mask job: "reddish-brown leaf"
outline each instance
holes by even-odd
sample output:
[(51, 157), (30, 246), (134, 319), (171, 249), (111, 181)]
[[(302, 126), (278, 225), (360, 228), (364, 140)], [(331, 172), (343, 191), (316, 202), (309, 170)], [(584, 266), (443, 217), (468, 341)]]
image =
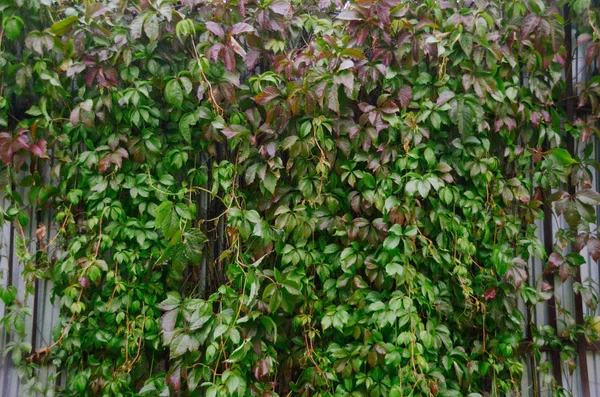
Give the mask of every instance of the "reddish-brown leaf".
[(39, 158), (48, 158), (47, 153), (47, 143), (45, 139), (41, 139), (29, 147), (30, 152), (34, 155)]
[(275, 1), (269, 5), (269, 7), (274, 13), (285, 16), (289, 15), (292, 11), (292, 7), (289, 1), (281, 0), (277, 0)]
[(591, 237), (587, 243), (588, 251), (594, 261), (596, 261), (600, 260), (600, 240), (599, 240), (595, 237)]
[(489, 300), (494, 299), (497, 295), (497, 289), (495, 288), (489, 288), (484, 294), (484, 296), (485, 300)]
[(255, 365), (253, 372), (255, 377), (258, 379), (268, 374), (269, 369), (267, 361), (263, 358), (261, 358)]
[(205, 23), (205, 25), (207, 29), (208, 30), (212, 33), (221, 38), (223, 38), (225, 34), (225, 33), (221, 24), (215, 22), (209, 21)]
[(565, 261), (562, 255), (556, 252), (554, 252), (549, 256), (548, 260), (548, 264), (553, 268), (557, 268), (561, 266)]
[(90, 87), (93, 85), (95, 77), (98, 72), (98, 69), (96, 68), (90, 68), (92, 69), (88, 69), (86, 73), (85, 80), (88, 87)]
[(171, 386), (175, 392), (178, 392), (181, 388), (181, 367), (180, 365), (176, 365), (167, 376), (166, 379), (167, 384), (171, 385)]
[(404, 86), (400, 88), (398, 95), (398, 99), (402, 108), (406, 108), (409, 105), (412, 98), (413, 92), (411, 87), (409, 86)]
[(272, 86), (268, 86), (260, 93), (254, 97), (255, 102), (261, 105), (264, 105), (268, 103), (274, 99), (280, 96), (280, 92), (277, 88)]
[(254, 32), (255, 28), (250, 25), (246, 23), (240, 22), (236, 24), (231, 28), (230, 33), (230, 34), (234, 35), (238, 35), (244, 33)]
[(232, 72), (235, 72), (236, 64), (235, 58), (235, 54), (231, 47), (224, 47), (222, 53), (225, 66), (226, 69)]
[(105, 155), (100, 160), (98, 164), (98, 168), (100, 172), (101, 173), (105, 173), (108, 169), (110, 166), (111, 161), (110, 160), (110, 155)]
[(360, 21), (362, 18), (360, 14), (358, 12), (350, 10), (344, 10), (338, 14), (337, 19), (349, 21)]

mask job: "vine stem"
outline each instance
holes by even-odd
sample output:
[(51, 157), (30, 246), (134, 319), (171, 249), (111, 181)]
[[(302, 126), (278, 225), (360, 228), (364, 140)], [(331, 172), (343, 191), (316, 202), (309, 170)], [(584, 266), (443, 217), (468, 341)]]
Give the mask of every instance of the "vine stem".
[[(44, 354), (42, 361), (44, 360), (52, 349), (60, 344), (66, 335), (75, 318), (75, 314), (73, 314), (70, 319), (68, 324), (63, 329), (59, 338), (59, 339), (49, 346), (41, 349), (36, 353), (40, 354)], [(83, 293), (83, 288), (81, 288), (77, 301), (78, 304), (81, 300)]]
[(214, 94), (212, 86), (205, 74), (201, 64), (201, 58), (197, 50), (194, 38), (190, 35), (194, 52), (203, 80), (207, 83), (209, 90), (209, 101), (213, 107), (218, 113), (221, 117), (224, 113), (222, 108), (218, 105), (214, 97)]

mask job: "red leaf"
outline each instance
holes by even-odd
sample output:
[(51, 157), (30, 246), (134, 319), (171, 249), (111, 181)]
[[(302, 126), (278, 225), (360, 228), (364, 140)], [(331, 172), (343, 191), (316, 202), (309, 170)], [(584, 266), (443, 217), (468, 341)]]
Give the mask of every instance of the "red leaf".
[(588, 46), (586, 49), (585, 56), (586, 65), (588, 66), (592, 64), (595, 58), (598, 53), (598, 47), (593, 44)]
[(398, 106), (392, 101), (391, 100), (387, 100), (380, 109), (384, 113), (389, 114), (393, 114), (398, 112), (399, 110)]
[(231, 38), (230, 41), (230, 46), (232, 50), (243, 58), (247, 57), (246, 56), (246, 52), (243, 48), (235, 39)]
[(76, 107), (75, 107), (71, 113), (70, 117), (70, 121), (73, 126), (76, 127), (78, 126), (80, 118), (80, 107), (78, 106)]
[(22, 167), (29, 154), (28, 152), (18, 152), (20, 153), (15, 153), (12, 159), (12, 163), (15, 170), (20, 170)]
[(261, 105), (264, 105), (276, 98), (280, 96), (280, 92), (277, 88), (272, 86), (268, 86), (260, 93), (254, 97), (255, 102)]
[(166, 378), (166, 382), (172, 386), (174, 391), (177, 392), (181, 389), (181, 367), (180, 365), (176, 365), (170, 374), (168, 374)]
[(118, 153), (114, 152), (108, 156), (109, 159), (111, 163), (113, 163), (117, 168), (121, 168), (122, 166), (122, 158)]
[(92, 56), (85, 56), (83, 60), (84, 64), (89, 67), (93, 67), (97, 66), (97, 64)]
[(561, 266), (564, 262), (564, 259), (562, 255), (556, 252), (554, 252), (549, 256), (548, 260), (548, 264), (553, 268), (557, 268)]
[(494, 299), (497, 295), (497, 289), (495, 288), (491, 288), (487, 290), (484, 295), (485, 300), (489, 300)]
[(504, 123), (510, 132), (516, 129), (516, 121), (513, 119), (509, 117), (504, 117), (503, 120)]
[(286, 16), (292, 13), (292, 8), (290, 2), (283, 0), (277, 0), (272, 3), (269, 7), (273, 12), (277, 14)]
[(39, 139), (35, 144), (31, 145), (29, 149), (32, 154), (39, 158), (48, 158), (47, 153), (47, 143), (45, 139)]
[(88, 288), (90, 285), (90, 281), (88, 277), (80, 277), (78, 281), (82, 288)]
[(592, 35), (588, 33), (582, 33), (584, 34), (580, 34), (577, 40), (577, 45), (580, 45), (589, 41), (592, 40)]
[(531, 33), (537, 28), (540, 22), (541, 18), (533, 14), (529, 14), (524, 18), (521, 30), (523, 39), (528, 38)]
[(362, 19), (359, 13), (355, 11), (348, 10), (344, 10), (338, 14), (337, 19), (351, 21), (359, 21)]
[(340, 113), (339, 105), (338, 92), (338, 87), (334, 85), (329, 89), (328, 100), (328, 108), (330, 109), (338, 114)]
[(11, 148), (11, 135), (3, 131), (0, 135), (0, 159), (3, 163), (7, 165), (11, 162), (13, 154)]
[(564, 263), (559, 269), (559, 274), (560, 278), (563, 283), (571, 277), (571, 270), (568, 264), (566, 263)]
[(447, 90), (439, 94), (438, 98), (436, 102), (436, 106), (442, 106), (455, 96), (455, 93), (451, 91)]
[(259, 58), (260, 56), (260, 52), (252, 49), (247, 52), (245, 59), (246, 67), (247, 67), (249, 71), (253, 71), (258, 63)]
[(17, 132), (17, 137), (12, 141), (11, 145), (11, 149), (13, 153), (15, 153), (22, 149), (29, 149), (29, 138), (25, 134), (26, 130), (21, 130)]
[(582, 233), (577, 236), (575, 240), (574, 247), (573, 247), (576, 252), (580, 252), (587, 244), (588, 237), (587, 234)]
[(99, 161), (98, 166), (98, 168), (100, 172), (101, 173), (105, 173), (108, 169), (110, 166), (110, 155), (106, 155)]
[(98, 73), (98, 69), (94, 68), (93, 69), (89, 69), (87, 70), (85, 80), (88, 87), (90, 87), (92, 86), (97, 73)]
[(225, 34), (225, 33), (221, 25), (221, 24), (210, 21), (207, 21), (205, 25), (208, 30), (212, 33), (221, 38), (223, 38)]
[(123, 158), (129, 158), (129, 155), (125, 148), (119, 148), (117, 151), (118, 154)]
[(587, 245), (589, 254), (591, 255), (593, 260), (596, 261), (600, 260), (600, 240), (599, 240), (594, 237), (590, 238)]
[(165, 332), (169, 332), (173, 331), (174, 327), (175, 327), (177, 318), (179, 313), (179, 309), (175, 309), (175, 310), (166, 311), (161, 317), (161, 326), (163, 331)]
[(220, 131), (229, 139), (231, 139), (236, 136), (248, 131), (246, 128), (240, 125), (233, 125), (229, 126)]
[(398, 99), (402, 108), (406, 108), (409, 104), (413, 94), (412, 89), (410, 86), (403, 86), (399, 91), (398, 95)]
[(107, 87), (114, 86), (118, 85), (117, 84), (117, 74), (114, 68), (103, 68), (102, 71), (107, 83)]
[(237, 23), (231, 28), (230, 33), (233, 35), (238, 35), (242, 33), (254, 32), (256, 30), (252, 26), (246, 23), (240, 22), (238, 23)]
[(267, 375), (269, 370), (267, 361), (263, 358), (261, 358), (256, 364), (254, 370), (253, 369), (254, 376), (258, 379), (259, 379), (264, 376)]
[(223, 55), (225, 67), (228, 71), (235, 72), (236, 63), (235, 59), (235, 55), (231, 47), (224, 47), (223, 50)]

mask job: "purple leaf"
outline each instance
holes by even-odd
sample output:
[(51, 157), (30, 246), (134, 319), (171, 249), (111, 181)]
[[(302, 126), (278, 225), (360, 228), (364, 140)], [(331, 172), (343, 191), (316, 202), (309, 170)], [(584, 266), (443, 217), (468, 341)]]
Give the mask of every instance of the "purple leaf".
[(208, 30), (215, 35), (221, 38), (223, 38), (225, 34), (225, 33), (221, 25), (221, 24), (210, 21), (207, 21), (205, 25)]
[(254, 32), (256, 30), (252, 26), (246, 23), (240, 22), (238, 23), (237, 23), (231, 28), (230, 33), (233, 35), (238, 35), (242, 33)]
[(412, 93), (413, 95), (412, 88), (409, 86), (403, 86), (399, 91), (398, 95), (398, 99), (402, 108), (407, 108), (412, 98)]
[(31, 145), (29, 149), (32, 154), (39, 158), (48, 158), (47, 153), (47, 143), (45, 139), (39, 139), (35, 144)]
[(446, 103), (455, 96), (455, 93), (451, 91), (445, 91), (441, 93), (440, 93), (436, 102), (436, 106), (441, 106)]
[(348, 10), (344, 10), (338, 14), (337, 19), (351, 21), (358, 21), (362, 20), (362, 19), (359, 13), (355, 11)]
[(292, 10), (292, 8), (290, 2), (282, 0), (277, 0), (272, 3), (271, 3), (269, 7), (274, 13), (285, 16), (290, 14)]

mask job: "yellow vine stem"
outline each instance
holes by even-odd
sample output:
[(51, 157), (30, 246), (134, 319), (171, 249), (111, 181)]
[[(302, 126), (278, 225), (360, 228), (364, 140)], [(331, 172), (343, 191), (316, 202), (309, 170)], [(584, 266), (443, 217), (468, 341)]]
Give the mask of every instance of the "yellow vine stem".
[(218, 114), (222, 116), (224, 112), (222, 108), (218, 105), (214, 97), (214, 94), (212, 86), (210, 82), (206, 76), (201, 65), (201, 58), (197, 50), (195, 41), (192, 35), (191, 37), (194, 54), (197, 62), (203, 79), (207, 84), (209, 89), (209, 94), (208, 99), (212, 106), (218, 113)]

